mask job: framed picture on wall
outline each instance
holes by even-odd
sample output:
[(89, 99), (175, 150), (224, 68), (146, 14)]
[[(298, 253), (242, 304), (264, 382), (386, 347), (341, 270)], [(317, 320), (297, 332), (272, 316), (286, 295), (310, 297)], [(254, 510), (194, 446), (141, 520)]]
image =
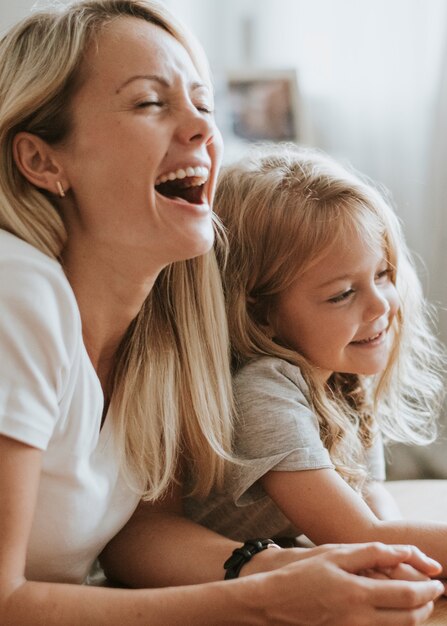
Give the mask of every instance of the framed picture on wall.
[(250, 142), (261, 141), (299, 141), (301, 137), (301, 130), (300, 102), (296, 70), (247, 70), (228, 71), (226, 78), (226, 96), (227, 128), (234, 138)]

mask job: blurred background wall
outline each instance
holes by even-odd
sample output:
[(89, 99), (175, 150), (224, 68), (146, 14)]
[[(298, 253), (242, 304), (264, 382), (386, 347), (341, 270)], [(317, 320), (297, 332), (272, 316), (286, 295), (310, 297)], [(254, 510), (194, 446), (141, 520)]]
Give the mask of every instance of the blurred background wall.
[[(447, 341), (447, 3), (443, 0), (301, 0), (165, 0), (165, 4), (191, 27), (206, 50), (214, 74), (217, 94), (217, 115), (227, 146), (226, 159), (231, 160), (245, 149), (244, 141), (233, 132), (226, 88), (228, 77), (237, 72), (260, 77), (284, 70), (296, 71), (299, 96), (294, 105), (299, 124), (296, 141), (317, 146), (350, 163), (390, 190), (411, 248), (417, 256), (420, 273), (428, 296), (438, 309), (440, 336)], [(439, 442), (428, 449), (393, 447), (389, 473), (392, 478), (447, 477), (447, 439), (441, 430)], [(33, 8), (66, 4), (63, 0), (0, 0), (0, 31), (4, 31)]]

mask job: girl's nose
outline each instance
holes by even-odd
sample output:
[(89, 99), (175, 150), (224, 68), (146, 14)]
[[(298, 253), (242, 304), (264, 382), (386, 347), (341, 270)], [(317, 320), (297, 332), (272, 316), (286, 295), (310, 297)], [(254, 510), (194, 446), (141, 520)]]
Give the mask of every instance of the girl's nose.
[(390, 310), (390, 304), (387, 297), (378, 289), (374, 288), (370, 294), (365, 314), (367, 321), (372, 321), (382, 316), (387, 314)]

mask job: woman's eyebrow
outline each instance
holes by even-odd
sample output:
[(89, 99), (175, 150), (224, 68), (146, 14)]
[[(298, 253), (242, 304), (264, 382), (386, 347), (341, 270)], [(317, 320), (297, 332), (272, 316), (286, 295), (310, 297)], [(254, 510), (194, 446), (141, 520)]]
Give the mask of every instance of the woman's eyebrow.
[(125, 81), (116, 91), (117, 95), (125, 87), (132, 82), (136, 80), (141, 80), (154, 81), (160, 84), (165, 87), (169, 87), (170, 83), (164, 77), (154, 74), (146, 75), (138, 74), (132, 76)]
[[(154, 81), (157, 82), (164, 87), (168, 88), (172, 85), (167, 79), (159, 75), (155, 74), (138, 74), (130, 77), (116, 90), (116, 94), (120, 93), (121, 90), (133, 81), (140, 80)], [(204, 83), (196, 81), (191, 84), (190, 89), (193, 91), (200, 89), (205, 89), (209, 91), (209, 87)]]
[(209, 86), (205, 83), (196, 81), (197, 82), (193, 82), (190, 86), (190, 88), (192, 91), (200, 89), (204, 89), (208, 91), (211, 91)]

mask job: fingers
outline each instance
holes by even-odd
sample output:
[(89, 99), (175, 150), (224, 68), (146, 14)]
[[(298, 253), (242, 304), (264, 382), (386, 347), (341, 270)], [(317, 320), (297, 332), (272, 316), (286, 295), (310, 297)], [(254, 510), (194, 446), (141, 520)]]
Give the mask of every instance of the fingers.
[(387, 580), (391, 577), (385, 572), (389, 572), (388, 568), (386, 571), (380, 570), (369, 569), (359, 572), (358, 575), (374, 579)]
[(379, 626), (406, 626), (411, 625), (416, 626), (420, 624), (424, 624), (433, 611), (434, 606), (433, 602), (430, 602), (425, 605), (409, 611), (387, 610), (382, 610), (377, 613), (377, 620), (375, 623)]
[(442, 570), (442, 566), (436, 561), (426, 555), (420, 550), (414, 546), (405, 546), (406, 549), (410, 550), (409, 557), (405, 561), (405, 562), (421, 572), (426, 575), (432, 577), (439, 574)]
[(389, 568), (383, 572), (388, 576), (388, 578), (396, 580), (419, 581), (424, 581), (429, 580), (428, 576), (412, 566), (405, 563), (401, 563), (394, 568)]
[[(432, 612), (434, 600), (444, 592), (444, 586), (439, 580), (402, 580), (371, 578), (357, 575), (360, 571), (375, 570), (397, 570), (394, 575), (419, 576), (410, 565), (399, 570), (399, 564), (411, 555), (411, 548), (388, 546), (381, 544), (360, 544), (325, 548), (319, 551), (309, 550), (314, 556), (303, 562), (296, 562), (276, 573), (277, 591), (277, 602), (271, 615), (274, 623), (294, 623), (290, 616), (299, 613), (303, 624), (329, 623), (356, 626), (363, 624), (370, 626), (401, 626), (422, 624)], [(289, 579), (293, 584), (284, 584)], [(297, 597), (297, 588), (300, 592)]]
[(425, 581), (430, 579), (429, 577), (409, 565), (402, 563), (393, 568), (389, 568), (378, 570), (370, 569), (358, 572), (358, 574), (369, 578), (382, 579), (404, 580), (411, 581)]
[(444, 586), (440, 581), (434, 580), (414, 582), (387, 580), (386, 581), (369, 579), (364, 578), (364, 583), (368, 589), (368, 596), (371, 602), (376, 608), (387, 609), (415, 609), (420, 607), (437, 599), (444, 591)]
[(435, 561), (426, 556), (414, 546), (402, 546), (386, 545), (375, 542), (367, 544), (359, 544), (347, 545), (336, 551), (332, 551), (332, 557), (337, 564), (348, 572), (357, 573), (363, 570), (372, 569), (386, 570), (388, 568), (395, 568), (401, 563), (406, 563), (414, 567), (425, 574), (434, 575), (441, 570), (441, 566)]

